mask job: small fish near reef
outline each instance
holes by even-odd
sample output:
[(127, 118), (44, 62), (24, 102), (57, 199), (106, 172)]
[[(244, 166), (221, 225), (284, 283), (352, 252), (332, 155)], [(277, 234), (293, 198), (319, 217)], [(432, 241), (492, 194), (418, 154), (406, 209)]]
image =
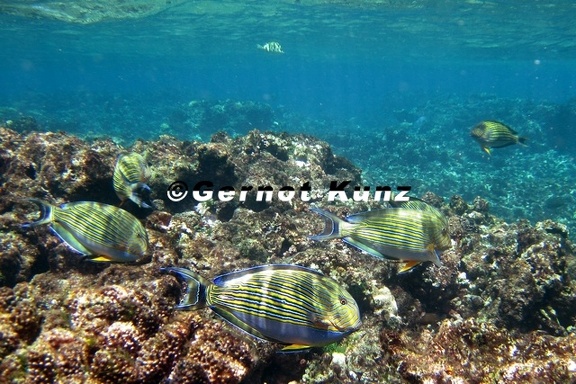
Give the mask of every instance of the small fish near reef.
[(503, 123), (496, 121), (483, 121), (476, 125), (471, 131), (471, 136), (479, 143), (481, 147), (487, 154), (491, 155), (491, 148), (499, 148), (517, 144), (525, 145), (527, 140), (525, 137), (521, 137), (518, 133)]
[(44, 224), (49, 224), (52, 231), (73, 249), (85, 256), (88, 260), (98, 262), (134, 262), (139, 260), (146, 251), (148, 246), (148, 237), (145, 229), (138, 219), (128, 212), (118, 207), (95, 202), (85, 201), (66, 203), (58, 207), (38, 199), (27, 199), (40, 207), (42, 213), (39, 220), (23, 224), (22, 228), (28, 228)]
[(284, 52), (280, 43), (274, 41), (270, 41), (263, 45), (257, 45), (257, 48), (268, 52), (275, 53), (284, 53)]
[(325, 227), (322, 234), (309, 237), (317, 241), (340, 238), (347, 243), (360, 249), (377, 258), (395, 260), (403, 262), (398, 272), (406, 272), (422, 262), (430, 261), (438, 266), (442, 265), (438, 254), (452, 246), (448, 231), (448, 222), (445, 216), (437, 209), (420, 200), (411, 199), (407, 202), (397, 203), (392, 207), (353, 214), (343, 219), (316, 207), (310, 209), (325, 218)]
[(113, 185), (116, 193), (122, 203), (129, 199), (142, 208), (153, 208), (153, 204), (148, 201), (151, 190), (147, 183), (150, 177), (150, 173), (147, 165), (144, 159), (140, 154), (133, 153), (123, 154), (118, 156), (113, 175)]
[(209, 281), (191, 270), (173, 267), (162, 268), (161, 271), (172, 273), (187, 284), (184, 293), (177, 310), (193, 310), (208, 307), (224, 319), (253, 336), (261, 339), (286, 345), (281, 351), (298, 351), (317, 346), (322, 346), (338, 341), (358, 329), (361, 323), (358, 305), (349, 293), (334, 280), (315, 270), (295, 265), (285, 265), (279, 264), (259, 266), (221, 275)]

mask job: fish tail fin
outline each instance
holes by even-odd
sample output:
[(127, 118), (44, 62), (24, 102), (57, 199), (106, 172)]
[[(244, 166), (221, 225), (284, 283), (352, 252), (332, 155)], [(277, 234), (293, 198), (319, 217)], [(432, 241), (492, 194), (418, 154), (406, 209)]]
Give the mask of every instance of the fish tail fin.
[(171, 273), (177, 277), (177, 279), (186, 283), (184, 294), (176, 308), (180, 310), (194, 310), (203, 308), (209, 305), (207, 301), (207, 289), (212, 283), (198, 274), (188, 269), (175, 267), (166, 267), (159, 270), (163, 272)]
[(341, 228), (346, 222), (333, 214), (329, 212), (320, 209), (316, 207), (309, 208), (314, 212), (320, 215), (324, 218), (325, 222), (325, 227), (322, 233), (314, 236), (309, 236), (309, 239), (318, 241), (339, 238), (343, 237), (341, 233)]
[(21, 227), (25, 229), (36, 226), (53, 222), (53, 212), (56, 207), (42, 200), (34, 198), (30, 198), (23, 201), (25, 201), (34, 203), (38, 205), (41, 211), (41, 214), (39, 219), (35, 221), (21, 224)]
[(523, 145), (526, 146), (527, 146), (527, 141), (529, 140), (525, 137), (523, 137), (519, 136), (518, 139), (518, 143)]

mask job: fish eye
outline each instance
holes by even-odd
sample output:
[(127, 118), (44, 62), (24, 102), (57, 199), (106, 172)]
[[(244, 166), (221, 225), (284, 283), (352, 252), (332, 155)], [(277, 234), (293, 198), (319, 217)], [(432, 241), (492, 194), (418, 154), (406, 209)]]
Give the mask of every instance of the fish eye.
[(347, 304), (347, 300), (346, 299), (341, 297), (340, 299), (340, 303), (341, 305), (345, 305)]

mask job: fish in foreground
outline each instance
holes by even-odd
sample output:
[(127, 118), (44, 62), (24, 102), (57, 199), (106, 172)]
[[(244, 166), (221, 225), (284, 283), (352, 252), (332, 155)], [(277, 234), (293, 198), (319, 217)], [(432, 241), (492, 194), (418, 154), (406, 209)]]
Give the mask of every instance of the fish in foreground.
[(45, 224), (49, 224), (52, 231), (73, 249), (85, 256), (91, 261), (102, 262), (133, 262), (139, 260), (146, 251), (148, 246), (148, 239), (145, 229), (138, 219), (128, 212), (120, 208), (110, 205), (94, 202), (85, 201), (66, 203), (58, 207), (38, 199), (27, 199), (40, 207), (42, 213), (39, 220), (23, 224), (22, 227), (27, 228)]
[(334, 280), (317, 271), (296, 265), (284, 265), (279, 264), (260, 266), (221, 275), (209, 281), (191, 270), (174, 267), (161, 268), (161, 271), (173, 273), (187, 285), (180, 303), (176, 308), (182, 310), (193, 310), (208, 307), (224, 319), (248, 333), (258, 338), (286, 345), (282, 351), (296, 351), (329, 344), (340, 340), (360, 327), (361, 323), (358, 306), (353, 297)]
[(270, 41), (263, 45), (257, 45), (257, 48), (261, 49), (268, 52), (277, 53), (284, 53), (280, 44), (280, 43), (274, 41)]
[(134, 153), (124, 154), (119, 155), (115, 167), (113, 177), (113, 185), (116, 193), (122, 203), (129, 199), (142, 208), (153, 208), (153, 205), (147, 201), (151, 192), (150, 187), (146, 184), (149, 180), (150, 174), (148, 167), (144, 159), (140, 154)]
[(358, 213), (348, 216), (343, 220), (329, 212), (324, 211), (316, 207), (310, 209), (325, 218), (325, 227), (323, 233), (309, 238), (318, 241), (338, 238), (378, 258), (403, 261), (400, 272), (406, 272), (422, 262), (430, 261), (438, 266), (442, 265), (438, 253), (451, 247), (451, 242), (448, 232), (448, 222), (444, 215), (434, 207), (420, 200), (412, 200), (402, 203), (396, 203), (394, 207)]
[(527, 140), (525, 137), (521, 137), (518, 133), (503, 123), (495, 121), (483, 121), (476, 125), (471, 131), (471, 135), (480, 145), (483, 150), (490, 155), (491, 153), (491, 148), (498, 148), (505, 147), (510, 145), (519, 144), (525, 145)]

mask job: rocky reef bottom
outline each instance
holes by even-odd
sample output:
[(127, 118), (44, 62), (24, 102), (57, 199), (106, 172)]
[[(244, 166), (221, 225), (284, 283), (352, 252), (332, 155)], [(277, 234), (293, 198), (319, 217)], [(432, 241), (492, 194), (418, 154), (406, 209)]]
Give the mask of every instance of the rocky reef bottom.
[[(109, 140), (84, 141), (64, 133), (18, 133), (6, 128), (0, 130), (0, 383), (385, 383), (475, 383), (576, 382), (576, 272), (575, 251), (566, 226), (546, 219), (533, 225), (524, 219), (510, 224), (490, 214), (488, 202), (479, 197), (468, 203), (457, 195), (445, 198), (428, 192), (422, 198), (443, 211), (449, 219), (453, 247), (442, 255), (442, 267), (426, 263), (400, 275), (394, 262), (377, 260), (339, 241), (313, 242), (307, 236), (321, 232), (323, 221), (308, 209), (312, 203), (341, 216), (382, 206), (382, 201), (327, 201), (327, 191), (332, 182), (350, 181), (347, 195), (352, 196), (352, 187), (362, 184), (361, 171), (348, 161), (335, 155), (326, 143), (309, 136), (254, 131), (236, 138), (216, 133), (210, 142), (182, 142), (165, 135), (154, 141), (138, 141), (126, 149)], [(301, 353), (278, 353), (280, 346), (247, 336), (206, 310), (183, 312), (173, 310), (183, 289), (173, 276), (159, 273), (160, 267), (174, 265), (188, 267), (209, 278), (230, 271), (267, 263), (291, 263), (315, 268), (339, 281), (359, 303), (364, 326), (338, 344)], [(59, 204), (70, 201), (89, 200), (119, 205), (112, 187), (112, 173), (117, 155), (128, 150), (143, 154), (153, 173), (149, 182), (157, 211), (141, 210), (130, 202), (122, 205), (145, 223), (150, 245), (144, 261), (134, 264), (110, 264), (85, 261), (44, 227), (24, 229), (19, 225), (39, 216), (23, 199), (33, 197)], [(169, 201), (166, 190), (177, 179), (193, 185), (200, 181), (210, 181), (214, 187), (271, 186), (274, 192), (287, 185), (298, 191), (309, 182), (310, 202), (297, 193), (293, 199), (281, 199), (275, 194), (270, 201), (259, 201), (255, 190), (249, 191), (245, 200), (221, 201), (214, 197), (201, 203), (189, 197), (179, 202)]]

